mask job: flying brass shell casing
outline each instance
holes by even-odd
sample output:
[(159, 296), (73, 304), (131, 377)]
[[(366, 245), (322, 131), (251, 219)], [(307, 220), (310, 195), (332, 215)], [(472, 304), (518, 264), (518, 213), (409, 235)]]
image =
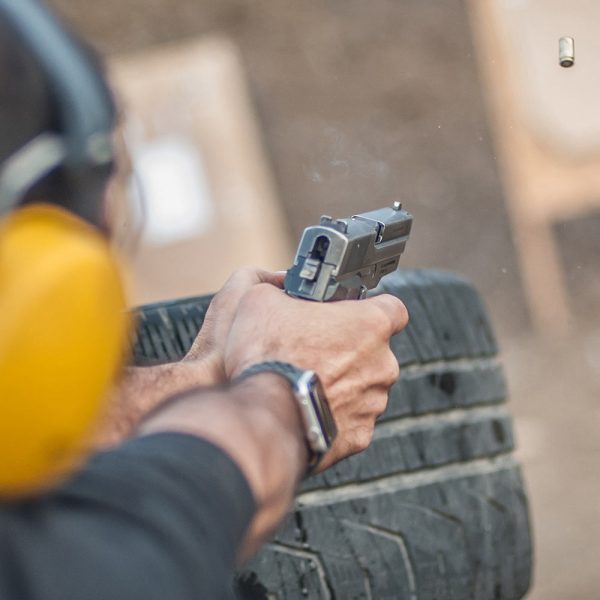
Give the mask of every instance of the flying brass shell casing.
[(568, 68), (573, 66), (575, 61), (574, 44), (574, 38), (570, 37), (561, 37), (559, 40), (559, 65), (562, 67)]

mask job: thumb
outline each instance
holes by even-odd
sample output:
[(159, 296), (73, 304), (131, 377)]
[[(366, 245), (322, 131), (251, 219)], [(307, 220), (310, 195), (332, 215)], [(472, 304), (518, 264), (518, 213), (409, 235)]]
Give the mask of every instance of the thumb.
[(278, 271), (274, 272), (256, 269), (255, 274), (258, 279), (257, 283), (267, 283), (275, 286), (279, 288), (283, 288), (285, 278), (287, 271)]

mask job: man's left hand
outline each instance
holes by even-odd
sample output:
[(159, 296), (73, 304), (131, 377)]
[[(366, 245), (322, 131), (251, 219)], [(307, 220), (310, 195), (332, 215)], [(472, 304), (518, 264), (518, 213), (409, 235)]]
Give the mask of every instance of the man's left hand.
[(167, 399), (195, 388), (210, 387), (226, 383), (224, 364), (224, 352), (230, 328), (241, 299), (256, 284), (267, 283), (282, 288), (285, 272), (274, 273), (252, 268), (241, 268), (233, 273), (220, 291), (216, 294), (209, 307), (202, 328), (187, 355), (179, 362), (147, 367), (126, 367), (109, 403), (107, 413), (95, 439), (95, 445), (103, 447), (114, 446), (128, 437), (146, 415)]
[(188, 353), (182, 360), (190, 364), (201, 363), (203, 369), (214, 384), (225, 383), (227, 379), (224, 364), (224, 353), (230, 329), (241, 300), (253, 286), (263, 283), (267, 283), (282, 289), (285, 272), (271, 272), (249, 267), (238, 269), (233, 273), (220, 291), (216, 294), (209, 307), (202, 328)]

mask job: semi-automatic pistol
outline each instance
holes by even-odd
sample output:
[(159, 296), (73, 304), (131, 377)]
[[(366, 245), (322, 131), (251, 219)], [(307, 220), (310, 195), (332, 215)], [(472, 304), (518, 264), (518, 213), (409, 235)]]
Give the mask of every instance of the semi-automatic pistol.
[(412, 216), (404, 210), (398, 201), (391, 206), (337, 220), (327, 216), (321, 217), (320, 224), (306, 228), (301, 239), (293, 265), (287, 272), (284, 284), (286, 292), (293, 296), (321, 302), (327, 301), (364, 298), (368, 290), (377, 286), (381, 278), (396, 269), (409, 237), (412, 224)]

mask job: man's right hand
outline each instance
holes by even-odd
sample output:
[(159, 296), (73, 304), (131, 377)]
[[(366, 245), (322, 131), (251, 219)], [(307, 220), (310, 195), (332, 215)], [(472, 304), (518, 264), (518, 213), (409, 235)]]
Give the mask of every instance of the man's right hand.
[[(223, 318), (228, 330), (226, 343), (218, 346), (226, 377), (234, 379), (253, 364), (269, 360), (278, 360), (316, 371), (321, 378), (338, 428), (338, 436), (333, 447), (321, 463), (320, 469), (324, 469), (341, 459), (366, 448), (370, 442), (376, 418), (385, 410), (388, 389), (399, 374), (398, 362), (389, 348), (389, 338), (406, 326), (408, 315), (402, 302), (387, 294), (365, 300), (328, 303), (316, 303), (292, 298), (273, 284), (253, 282), (243, 294), (236, 294), (233, 304), (220, 316), (215, 304), (215, 318), (219, 323)], [(262, 373), (227, 387), (200, 388), (174, 398), (150, 414), (137, 430), (140, 435), (162, 432), (186, 433), (211, 441), (225, 451), (239, 467), (250, 485), (256, 504), (256, 513), (240, 550), (240, 558), (247, 557), (269, 536), (288, 510), (299, 479), (305, 471), (307, 455), (298, 409), (287, 382), (273, 373)]]
[(408, 314), (403, 302), (390, 295), (380, 295), (365, 300), (318, 303), (292, 298), (273, 285), (260, 284), (252, 287), (241, 300), (229, 333), (225, 353), (225, 368), (228, 378), (234, 378), (252, 365), (265, 361), (276, 360), (288, 362), (300, 368), (314, 370), (322, 381), (338, 430), (338, 436), (332, 448), (320, 465), (319, 471), (350, 455), (365, 449), (371, 441), (376, 418), (386, 409), (389, 388), (399, 377), (399, 364), (389, 347), (389, 338), (408, 324)]

